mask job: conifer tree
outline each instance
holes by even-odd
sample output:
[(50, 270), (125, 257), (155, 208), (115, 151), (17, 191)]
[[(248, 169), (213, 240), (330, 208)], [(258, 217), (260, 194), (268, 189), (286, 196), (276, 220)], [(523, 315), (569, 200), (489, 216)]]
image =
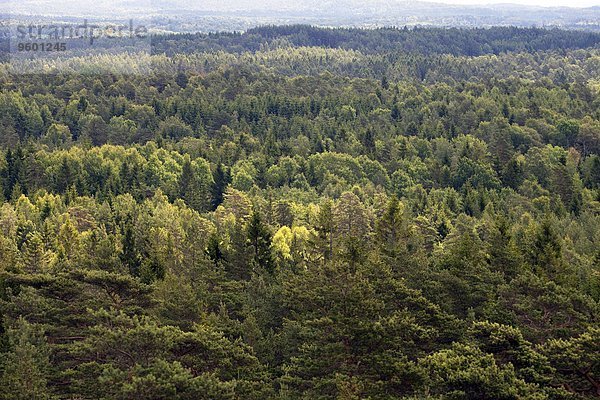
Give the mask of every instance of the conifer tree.
[(263, 222), (262, 217), (258, 211), (254, 210), (248, 222), (247, 233), (249, 244), (252, 249), (254, 262), (261, 268), (265, 270), (269, 273), (274, 273), (275, 265), (272, 252), (272, 235), (267, 225)]
[(120, 257), (122, 262), (132, 276), (139, 276), (142, 263), (141, 257), (135, 242), (133, 228), (130, 221), (126, 221), (125, 226), (123, 229), (122, 244), (122, 251)]
[(214, 175), (214, 181), (211, 192), (212, 197), (211, 201), (212, 209), (215, 210), (222, 202), (223, 204), (225, 190), (230, 181), (228, 172), (223, 165), (224, 164), (218, 163)]
[(8, 351), (2, 354), (0, 384), (0, 398), (4, 399), (25, 400), (44, 400), (53, 398), (47, 386), (47, 379), (50, 367), (49, 360), (49, 350), (43, 330), (39, 327), (20, 317), (7, 331), (8, 345)]
[(189, 157), (188, 155), (184, 160), (182, 167), (182, 171), (179, 182), (179, 197), (183, 199), (189, 207), (199, 211), (202, 211), (202, 195), (199, 180)]

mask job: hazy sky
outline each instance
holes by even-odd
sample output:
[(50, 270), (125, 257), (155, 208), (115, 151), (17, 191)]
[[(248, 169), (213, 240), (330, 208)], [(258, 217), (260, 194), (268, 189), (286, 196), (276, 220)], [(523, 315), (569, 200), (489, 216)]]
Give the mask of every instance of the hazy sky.
[[(509, 3), (527, 5), (549, 6), (547, 7), (556, 6), (583, 7), (600, 6), (600, 0), (434, 0), (437, 2), (456, 4), (466, 4), (473, 5), (491, 3)], [(429, 1), (435, 1), (433, 0), (426, 0)]]
[[(583, 7), (600, 6), (600, 0), (417, 0), (423, 1), (464, 5), (478, 5), (504, 3), (508, 3), (526, 5), (533, 5), (551, 7), (561, 6), (576, 7)], [(155, 5), (172, 3), (176, 4), (180, 2), (186, 4), (194, 3), (196, 1), (206, 3), (217, 3), (221, 2), (231, 4), (238, 2), (246, 4), (251, 0), (76, 0), (77, 7), (88, 6), (98, 7), (100, 5), (104, 5), (142, 4)], [(32, 10), (41, 4), (58, 8), (72, 7), (73, 0), (0, 0), (0, 9), (4, 6), (11, 5), (14, 7), (27, 5), (32, 7)], [(257, 4), (273, 2), (277, 3), (285, 0), (258, 0)], [(392, 3), (404, 0), (386, 0)], [(295, 0), (301, 4), (304, 0)]]

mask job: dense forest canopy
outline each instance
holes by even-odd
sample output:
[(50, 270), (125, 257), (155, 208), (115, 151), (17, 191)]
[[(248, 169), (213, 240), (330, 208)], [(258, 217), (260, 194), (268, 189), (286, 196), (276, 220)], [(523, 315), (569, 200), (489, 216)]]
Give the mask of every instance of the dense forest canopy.
[[(0, 64), (0, 356), (0, 399), (583, 399), (600, 397), (600, 55), (598, 34), (571, 31), (506, 28), (467, 30), (420, 29), (334, 30), (300, 26), (266, 27), (240, 34), (170, 35), (153, 38), (154, 54), (101, 55), (48, 61), (46, 75), (12, 75), (9, 64)], [(94, 73), (115, 64), (129, 67), (129, 75)]]
[(256, 51), (267, 44), (287, 42), (294, 46), (303, 46), (350, 49), (369, 53), (400, 52), (431, 55), (436, 54), (450, 54), (460, 56), (476, 56), (484, 54), (496, 54), (509, 51), (524, 51), (565, 50), (592, 47), (600, 43), (600, 33), (585, 31), (569, 31), (556, 29), (501, 27), (463, 29), (451, 28), (382, 28), (369, 30), (352, 28), (327, 28), (304, 25), (288, 25), (286, 26), (262, 26), (249, 29), (243, 33), (232, 33), (228, 32), (160, 35), (153, 37), (152, 43), (156, 52), (180, 53), (207, 50), (246, 51)]

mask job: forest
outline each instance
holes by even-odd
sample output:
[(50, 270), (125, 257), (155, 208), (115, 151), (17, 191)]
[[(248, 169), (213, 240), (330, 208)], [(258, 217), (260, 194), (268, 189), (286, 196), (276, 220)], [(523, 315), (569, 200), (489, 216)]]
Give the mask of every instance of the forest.
[[(44, 61), (47, 74), (12, 74), (9, 63), (0, 63), (0, 399), (438, 399), (599, 399), (600, 393), (600, 34), (579, 31), (509, 28), (475, 29), (328, 29), (294, 25), (261, 27), (242, 33), (164, 35), (152, 38), (153, 54), (108, 54)], [(109, 66), (128, 66), (129, 74), (95, 73)]]

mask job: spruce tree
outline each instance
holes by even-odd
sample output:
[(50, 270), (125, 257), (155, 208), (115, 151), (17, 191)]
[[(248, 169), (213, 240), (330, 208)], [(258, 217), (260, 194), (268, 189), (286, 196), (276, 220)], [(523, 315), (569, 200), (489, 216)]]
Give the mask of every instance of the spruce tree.
[(256, 264), (271, 274), (274, 273), (275, 265), (272, 253), (272, 235), (267, 225), (263, 222), (262, 217), (255, 209), (248, 223), (247, 232), (248, 241), (253, 250), (253, 259)]
[(179, 182), (179, 197), (183, 199), (188, 206), (198, 211), (202, 211), (202, 196), (198, 179), (198, 177), (189, 156), (185, 157)]
[(122, 244), (122, 252), (120, 256), (122, 262), (132, 276), (139, 276), (140, 272), (141, 262), (142, 262), (141, 257), (137, 249), (134, 237), (133, 227), (130, 221), (127, 221), (123, 229)]
[(225, 190), (230, 180), (229, 175), (222, 163), (219, 163), (213, 175), (214, 177), (214, 181), (211, 192), (212, 196), (212, 202), (211, 200), (212, 209), (215, 210), (219, 205), (223, 203)]

